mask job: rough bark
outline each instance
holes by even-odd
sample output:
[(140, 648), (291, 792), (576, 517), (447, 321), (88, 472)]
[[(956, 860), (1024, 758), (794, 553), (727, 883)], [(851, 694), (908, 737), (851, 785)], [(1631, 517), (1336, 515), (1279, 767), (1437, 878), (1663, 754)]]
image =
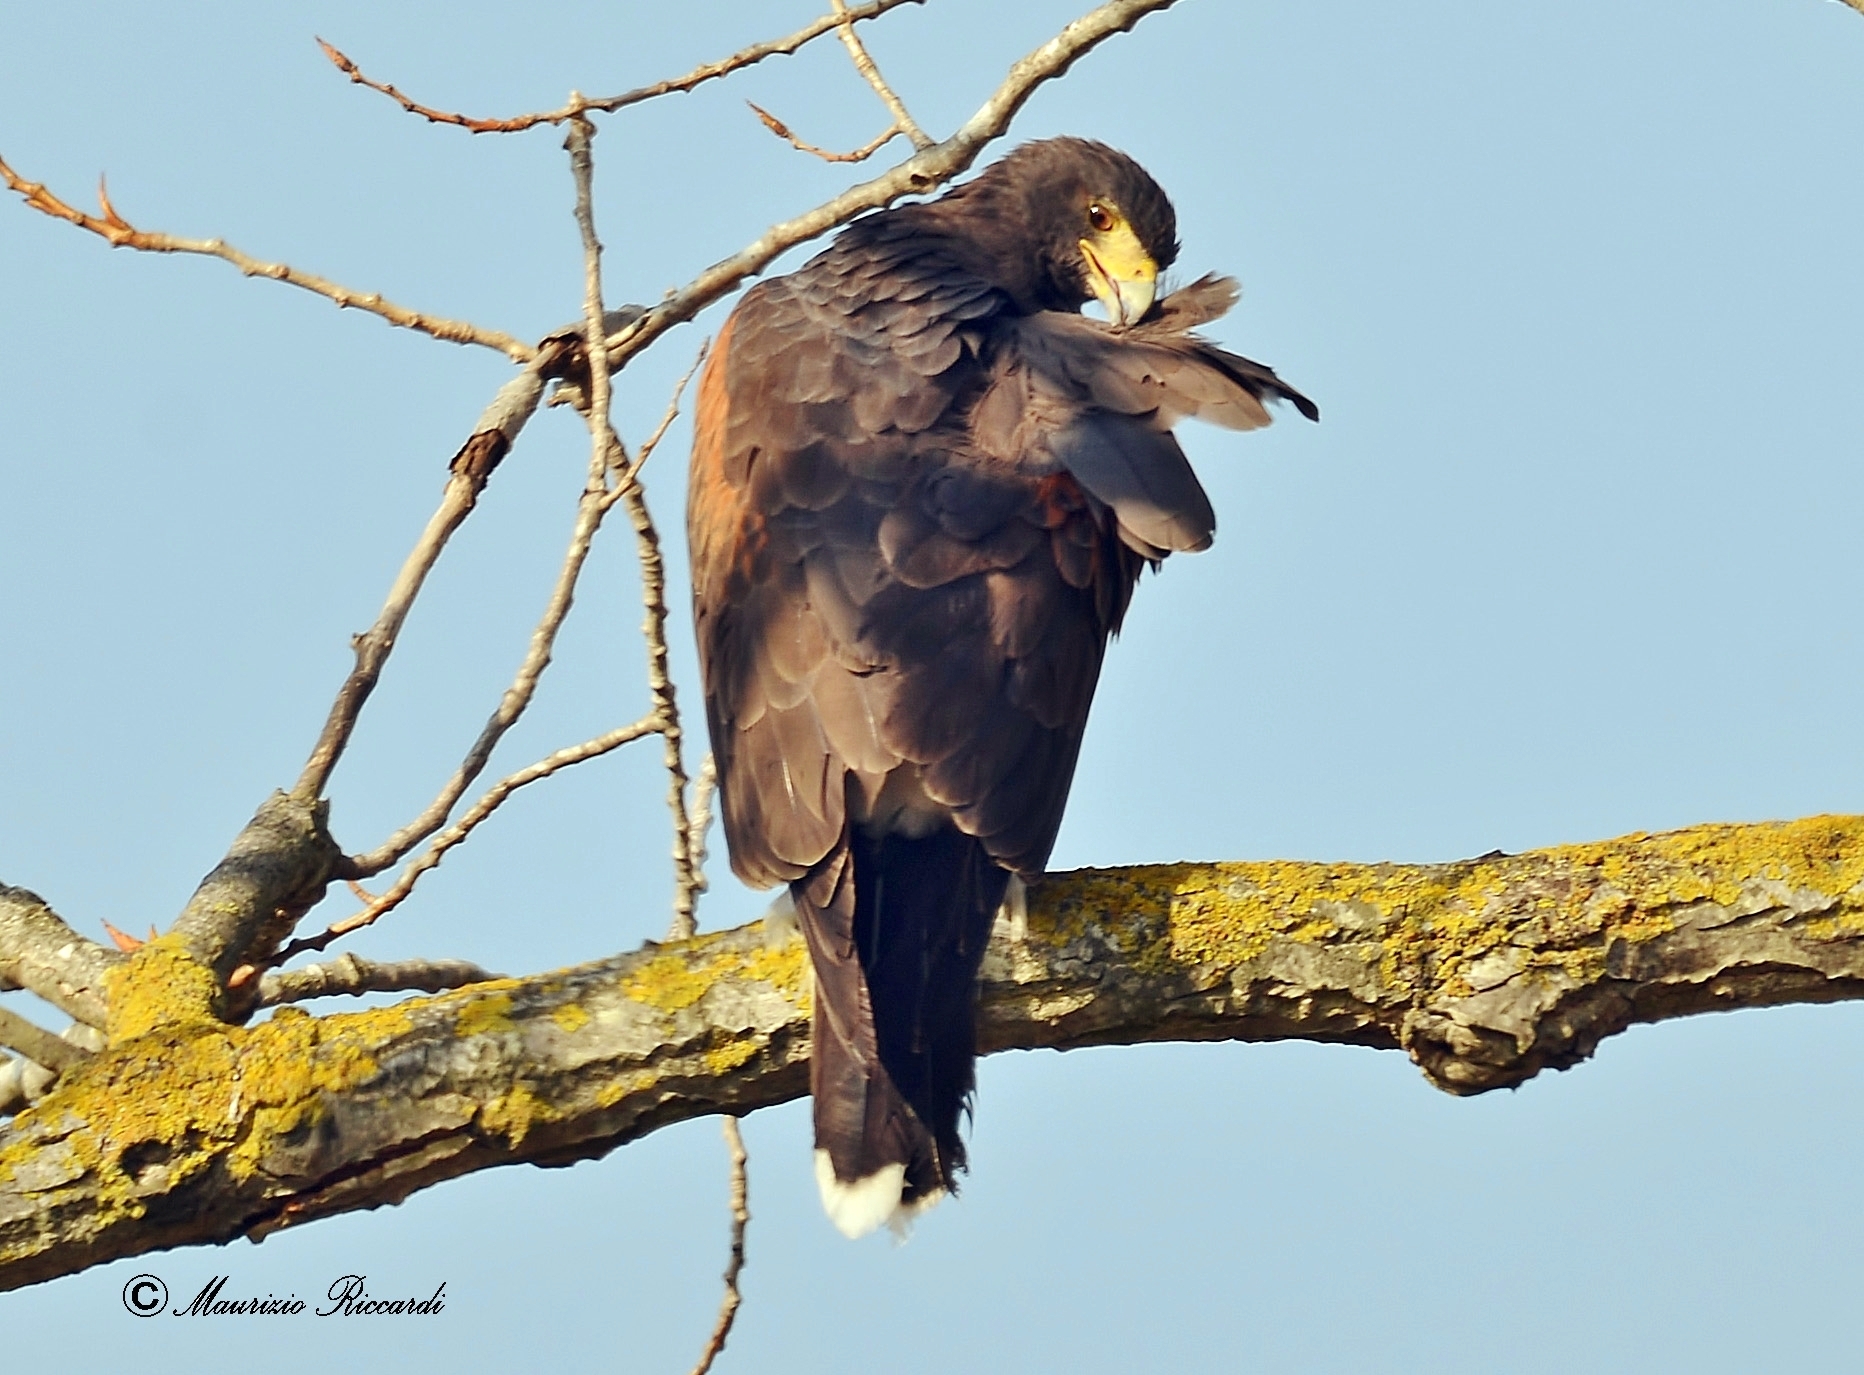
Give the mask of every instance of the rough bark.
[[(261, 988), (255, 978), (233, 985), (231, 976), (244, 963), (270, 955), (292, 930), (298, 918), (321, 898), (323, 889), (337, 871), (343, 854), (325, 828), (327, 804), (280, 792), (267, 799), (234, 842), (225, 858), (204, 878), (177, 921), (169, 937), (185, 955), (212, 975), (214, 1012), (241, 1021), (255, 1009)], [(118, 1012), (113, 995), (111, 1032), (117, 1034), (114, 1018)]]
[[(333, 1213), (398, 1201), (419, 1188), (486, 1166), (518, 1162), (553, 1165), (600, 1155), (663, 1125), (714, 1112), (742, 1113), (805, 1093), (809, 993), (800, 944), (770, 941), (756, 924), (526, 979), (494, 981), (377, 1010), (318, 1018), (292, 1008), (249, 1028), (216, 1019), (209, 974), (172, 936), (140, 949), (110, 977), (115, 1045), (70, 1071), (54, 1091), (0, 1132), (0, 1290), (158, 1248), (252, 1236)], [(980, 1032), (986, 1050), (1184, 1040), (1303, 1038), (1406, 1050), (1435, 1085), (1460, 1095), (1520, 1082), (1546, 1067), (1570, 1067), (1623, 1027), (1706, 1010), (1864, 997), (1864, 817), (1822, 817), (1797, 822), (1707, 827), (1444, 865), (1228, 863), (1079, 871), (1044, 882), (1019, 930), (1001, 922), (986, 965)]]
[(105, 1020), (104, 978), (121, 956), (76, 933), (34, 892), (0, 883), (0, 991), (26, 988), (79, 1020), (101, 1028)]

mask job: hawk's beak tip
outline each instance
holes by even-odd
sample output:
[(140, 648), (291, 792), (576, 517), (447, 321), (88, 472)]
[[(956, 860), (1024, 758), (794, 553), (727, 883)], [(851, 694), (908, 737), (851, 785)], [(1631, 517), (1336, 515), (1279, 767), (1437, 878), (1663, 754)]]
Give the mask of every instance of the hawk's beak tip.
[(1080, 245), (1089, 268), (1088, 276), (1095, 295), (1107, 312), (1111, 324), (1122, 328), (1135, 324), (1149, 312), (1155, 300), (1157, 288), (1157, 269), (1151, 258), (1133, 244), (1130, 251), (1117, 255), (1098, 253), (1084, 240)]

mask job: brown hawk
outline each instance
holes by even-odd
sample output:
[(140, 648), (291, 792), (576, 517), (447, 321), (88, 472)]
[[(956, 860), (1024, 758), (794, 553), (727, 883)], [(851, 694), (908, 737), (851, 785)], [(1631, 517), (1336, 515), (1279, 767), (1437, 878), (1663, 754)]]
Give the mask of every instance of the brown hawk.
[[(850, 1236), (909, 1214), (952, 1188), (965, 1159), (958, 1123), (974, 1085), (976, 978), (988, 935), (1011, 878), (1040, 876), (1058, 830), (1107, 640), (1119, 627), (1140, 572), (1172, 552), (1207, 548), (1215, 514), (1170, 429), (1188, 415), (1240, 430), (1268, 424), (1265, 400), (1284, 399), (1315, 420), (1314, 404), (1263, 367), (1192, 334), (1234, 304), (1234, 283), (1209, 277), (1156, 301), (1158, 275), (1178, 254), (1172, 204), (1136, 162), (1097, 142), (1058, 139), (1025, 145), (943, 197), (858, 219), (801, 270), (750, 289), (722, 328), (700, 384), (688, 509), (696, 625), (726, 835), (735, 872), (754, 887), (788, 884), (815, 972), (812, 1068), (817, 1173), (828, 1214)], [(1091, 297), (1106, 306), (1107, 323), (1079, 313)]]

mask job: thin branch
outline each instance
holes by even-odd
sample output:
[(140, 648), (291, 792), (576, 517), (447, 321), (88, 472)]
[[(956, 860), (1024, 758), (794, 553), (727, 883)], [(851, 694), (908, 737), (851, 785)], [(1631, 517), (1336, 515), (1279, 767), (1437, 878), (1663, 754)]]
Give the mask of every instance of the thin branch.
[(527, 708), (552, 657), (556, 637), (572, 603), (577, 583), (595, 534), (610, 505), (605, 492), (585, 492), (579, 503), (568, 549), (542, 616), (533, 631), (525, 656), (497, 706), (456, 770), (426, 809), (377, 848), (351, 857), (349, 872), (359, 878), (367, 878), (389, 867), (442, 826), (458, 801), (485, 768), (496, 745)]
[(663, 762), (669, 777), (668, 804), (673, 818), (674, 908), (670, 939), (684, 939), (695, 931), (696, 886), (692, 867), (691, 824), (686, 805), (687, 776), (683, 764), (683, 736), (669, 664), (665, 569), (658, 534), (646, 503), (644, 490), (638, 480), (625, 483), (620, 492), (635, 533), (642, 578), (642, 598), (645, 612), (642, 628), (648, 651), (648, 684), (664, 743)]
[(427, 106), (413, 100), (393, 85), (368, 77), (350, 57), (320, 37), (314, 39), (324, 54), (350, 81), (387, 96), (409, 113), (423, 117), (430, 122), (464, 128), (472, 133), (512, 132), (531, 127), (546, 117), (528, 116), (513, 120), (479, 119)]
[[(440, 505), (405, 560), (374, 625), (354, 640), (355, 665), (338, 694), (293, 793), (301, 797), (321, 796), (392, 651), (409, 611), (450, 538), (474, 508), (489, 479), (543, 399), (547, 382), (581, 357), (581, 341), (558, 333), (545, 339), (523, 370), (501, 387), (450, 464), (450, 474)], [(630, 313), (617, 312), (611, 319), (631, 319)]]
[(411, 960), (377, 963), (346, 952), (332, 961), (288, 971), (268, 973), (261, 982), (260, 1006), (272, 1006), (330, 996), (409, 991), (437, 993), (500, 977), (464, 960)]
[[(643, 634), (648, 650), (648, 682), (654, 717), (663, 740), (663, 762), (669, 778), (668, 803), (673, 818), (674, 912), (671, 929), (674, 940), (693, 934), (695, 890), (691, 868), (690, 823), (686, 807), (687, 778), (683, 761), (683, 735), (674, 688), (668, 666), (664, 559), (640, 479), (640, 467), (671, 423), (694, 363), (674, 393), (666, 415), (640, 458), (625, 468), (609, 497), (624, 502), (635, 534), (645, 610)], [(586, 345), (592, 363), (586, 419), (592, 436), (591, 484), (597, 484), (623, 451), (609, 417), (610, 385), (606, 370), (592, 365), (604, 342), (601, 278), (601, 246), (593, 218), (593, 126), (585, 117), (572, 121), (567, 141), (576, 189), (576, 217), (584, 246)]]
[(316, 40), (327, 56), (351, 81), (390, 97), (406, 111), (437, 123), (463, 128), (474, 133), (516, 133), (539, 125), (568, 123), (589, 112), (610, 113), (664, 95), (686, 91), (772, 57), (791, 54), (821, 35), (853, 23), (871, 20), (905, 3), (921, 4), (925, 0), (875, 0), (845, 13), (824, 15), (785, 38), (752, 45), (725, 59), (702, 65), (683, 76), (637, 88), (620, 95), (593, 100), (575, 99), (561, 109), (502, 119), (478, 119), (417, 104), (393, 86), (367, 77), (350, 58), (320, 38)]
[[(596, 133), (592, 121), (580, 116), (571, 122), (565, 145), (569, 153), (575, 192), (574, 213), (583, 247), (585, 278), (584, 317), (584, 346), (587, 359), (592, 359), (602, 353), (605, 340), (601, 258), (602, 248), (594, 222), (592, 141)], [(586, 418), (591, 434), (590, 489), (605, 491), (608, 472), (620, 466), (621, 445), (611, 420), (612, 390), (605, 368), (589, 368)]]
[(722, 1127), (730, 1158), (729, 1193), (732, 1220), (728, 1264), (723, 1276), (725, 1289), (716, 1323), (692, 1375), (706, 1375), (725, 1346), (741, 1303), (738, 1281), (745, 1262), (745, 1235), (750, 1216), (748, 1209), (747, 1153), (744, 1147), (737, 1117), (727, 1114), (722, 1117)]
[(120, 216), (109, 201), (103, 182), (99, 184), (100, 217), (78, 210), (40, 184), (26, 181), (0, 158), (0, 179), (32, 208), (103, 237), (114, 246), (159, 253), (176, 253), (216, 257), (232, 264), (245, 275), (281, 281), (329, 299), (340, 308), (355, 309), (379, 316), (392, 324), (454, 343), (479, 345), (499, 351), (519, 363), (531, 359), (534, 347), (505, 333), (461, 321), (426, 314), (392, 303), (377, 293), (362, 293), (285, 264), (260, 261), (220, 239), (189, 239), (135, 228)]
[(450, 474), (439, 505), (406, 558), (371, 629), (353, 639), (355, 665), (341, 687), (294, 790), (298, 796), (321, 796), (393, 649), (413, 603), (450, 538), (474, 507), (485, 481), (472, 471), (456, 470)]
[[(461, 797), (486, 766), (497, 743), (526, 709), (550, 660), (557, 635), (573, 603), (575, 590), (597, 530), (627, 484), (608, 487), (608, 472), (620, 453), (619, 441), (609, 424), (592, 425), (592, 453), (589, 476), (579, 502), (568, 549), (542, 616), (533, 631), (527, 652), (498, 706), (452, 777), (423, 812), (374, 850), (352, 857), (351, 868), (357, 877), (380, 873), (441, 827)], [(583, 328), (585, 354), (591, 338), (599, 343), (612, 316), (601, 309), (598, 258)], [(610, 393), (609, 377), (600, 368), (590, 371), (585, 399), (590, 413), (605, 415)], [(572, 166), (587, 159), (588, 121), (579, 121), (571, 126)], [(337, 924), (347, 930), (373, 920), (388, 908), (382, 907), (362, 921), (352, 918)], [(587, 209), (587, 192), (578, 173), (578, 215), (580, 220)], [(592, 219), (586, 234), (593, 236)]]
[(698, 897), (710, 888), (704, 869), (708, 858), (707, 837), (712, 820), (712, 808), (718, 781), (716, 757), (709, 751), (703, 761), (695, 785), (689, 833), (690, 872), (692, 876), (694, 917), (696, 922), (696, 909)]
[(0, 883), (0, 985), (29, 990), (79, 1021), (101, 1028), (106, 1020), (105, 978), (109, 971), (121, 963), (124, 956), (78, 934), (34, 892)]
[(1111, 0), (1064, 27), (1057, 36), (1013, 64), (1003, 83), (968, 121), (949, 138), (919, 152), (879, 177), (858, 185), (803, 214), (773, 226), (741, 251), (705, 270), (629, 326), (608, 337), (609, 367), (617, 371), (666, 331), (689, 320), (792, 247), (827, 232), (866, 211), (885, 206), (904, 196), (929, 192), (969, 168), (986, 146), (1006, 132), (1014, 117), (1039, 86), (1064, 74), (1078, 58), (1115, 34), (1129, 30), (1145, 15), (1168, 8), (1176, 0)]
[(438, 866), (448, 851), (460, 844), (516, 790), (571, 766), (602, 755), (659, 730), (658, 718), (651, 716), (572, 747), (561, 749), (541, 760), (502, 779), (478, 799), (454, 824), (437, 834), (427, 849), (401, 873), (394, 884), (356, 913), (331, 924), (319, 935), (294, 941), (279, 952), (269, 963), (282, 964), (300, 954), (323, 950), (337, 938), (372, 924), (408, 898), (422, 874)]
[(677, 381), (663, 414), (635, 457), (622, 474), (620, 486), (633, 481), (663, 439), (680, 413), (681, 400), (692, 379), (698, 372), (709, 355), (711, 341), (710, 337), (703, 341), (692, 363)]
[(649, 684), (663, 738), (665, 766), (669, 774), (669, 807), (672, 815), (675, 875), (673, 939), (681, 939), (695, 933), (697, 900), (708, 886), (703, 871), (711, 792), (716, 786), (715, 764), (709, 752), (703, 765), (693, 812), (686, 807), (682, 728), (668, 665), (664, 571), (656, 533), (638, 475), (676, 419), (684, 392), (707, 358), (711, 342), (707, 339), (673, 390), (664, 414), (618, 483), (617, 495), (627, 503), (637, 537), (637, 551), (642, 574)]
[(879, 96), (893, 116), (896, 129), (905, 133), (916, 149), (923, 151), (936, 143), (913, 119), (900, 98), (886, 82), (859, 37), (845, 0), (831, 0), (834, 13), (840, 18), (839, 36), (857, 70)]
[[(438, 829), (484, 766), (499, 738), (525, 706), (548, 659), (556, 632), (567, 614), (590, 544), (605, 515), (637, 480), (639, 472), (677, 416), (680, 396), (707, 354), (705, 346), (677, 384), (665, 415), (612, 489), (587, 488), (579, 504), (577, 519), (556, 588), (532, 639), (531, 649), (495, 714), (451, 780), (427, 810), (376, 849), (350, 858), (350, 871), (363, 878), (384, 871)], [(498, 783), (375, 903), (310, 940), (294, 943), (279, 959), (306, 950), (323, 950), (332, 938), (369, 924), (405, 899), (418, 875), (431, 868), (519, 787), (661, 729), (659, 713), (554, 754)], [(607, 312), (603, 323), (614, 319), (617, 312)]]
[(794, 148), (831, 163), (857, 163), (865, 160), (904, 131), (896, 122), (862, 147), (851, 152), (837, 153), (806, 142), (800, 138), (783, 122), (755, 103), (747, 100), (747, 104), (765, 126), (775, 135), (788, 141)]
[(0, 1007), (0, 1048), (14, 1051), (27, 1059), (56, 1073), (61, 1073), (89, 1058), (89, 1052), (45, 1029), (5, 1007)]

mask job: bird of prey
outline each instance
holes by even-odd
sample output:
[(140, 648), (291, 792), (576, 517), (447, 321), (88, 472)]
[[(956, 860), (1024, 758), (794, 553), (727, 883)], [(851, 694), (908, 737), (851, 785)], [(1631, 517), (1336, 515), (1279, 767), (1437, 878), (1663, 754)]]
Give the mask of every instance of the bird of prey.
[[(1209, 276), (1158, 300), (1158, 275), (1178, 256), (1174, 207), (1134, 160), (1102, 144), (1064, 137), (1025, 145), (942, 197), (860, 218), (803, 268), (750, 289), (722, 327), (700, 383), (688, 513), (697, 635), (726, 836), (735, 873), (757, 888), (787, 883), (814, 969), (812, 1088), (818, 1181), (829, 1218), (850, 1237), (905, 1218), (952, 1189), (966, 1159), (958, 1124), (974, 1086), (976, 981), (987, 938), (1011, 877), (1039, 877), (1057, 834), (1107, 640), (1119, 627), (1140, 572), (1174, 552), (1207, 548), (1216, 519), (1171, 427), (1188, 415), (1240, 430), (1268, 424), (1266, 400), (1286, 400), (1315, 420), (1314, 404), (1267, 369), (1192, 334), (1234, 304), (1235, 283)], [(1091, 298), (1105, 306), (1105, 323), (1080, 313)]]

